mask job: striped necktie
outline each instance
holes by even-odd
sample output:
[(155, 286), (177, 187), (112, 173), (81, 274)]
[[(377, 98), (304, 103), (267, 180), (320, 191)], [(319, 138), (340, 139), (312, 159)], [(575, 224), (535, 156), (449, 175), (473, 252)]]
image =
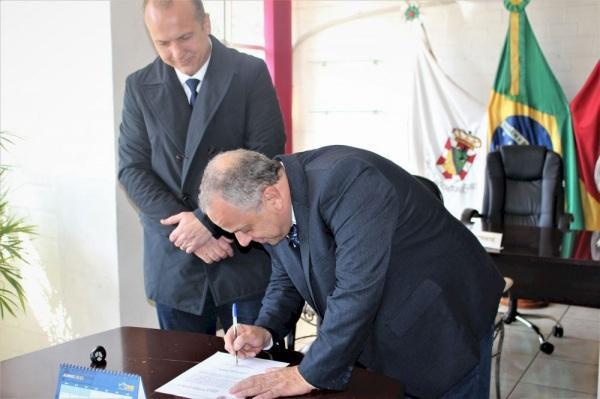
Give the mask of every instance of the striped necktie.
[(200, 81), (199, 79), (191, 78), (185, 81), (186, 85), (190, 88), (191, 92), (191, 96), (189, 101), (191, 106), (193, 107), (197, 97), (197, 90), (196, 90)]

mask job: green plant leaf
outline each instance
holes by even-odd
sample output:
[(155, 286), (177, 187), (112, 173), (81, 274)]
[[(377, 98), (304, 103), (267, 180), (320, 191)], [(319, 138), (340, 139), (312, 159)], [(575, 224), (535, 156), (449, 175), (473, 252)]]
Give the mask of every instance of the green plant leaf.
[[(26, 307), (25, 305), (26, 301), (25, 292), (21, 284), (22, 278), (19, 267), (20, 262), (27, 263), (24, 252), (23, 243), (23, 236), (31, 236), (35, 235), (35, 227), (26, 223), (23, 219), (15, 217), (10, 213), (6, 186), (2, 181), (6, 174), (11, 169), (9, 166), (0, 164), (0, 187), (3, 189), (0, 192), (0, 318), (4, 318), (4, 315), (8, 313), (16, 317), (15, 310), (19, 308), (25, 311)], [(16, 136), (0, 130), (0, 150), (7, 150), (7, 144), (14, 144), (12, 138)]]

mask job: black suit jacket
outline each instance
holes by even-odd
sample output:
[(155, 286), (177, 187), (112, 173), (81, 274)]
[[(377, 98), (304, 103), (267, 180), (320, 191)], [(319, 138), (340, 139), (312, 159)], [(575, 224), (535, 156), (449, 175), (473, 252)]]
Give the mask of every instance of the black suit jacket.
[(184, 211), (192, 211), (210, 228), (214, 227), (198, 208), (198, 191), (204, 168), (211, 157), (219, 152), (239, 148), (246, 148), (261, 152), (271, 157), (284, 151), (285, 137), (282, 118), (274, 89), (266, 66), (262, 60), (225, 47), (215, 38), (210, 36), (213, 44), (210, 62), (193, 111), (173, 68), (165, 64), (158, 58), (148, 66), (127, 77), (119, 147), (119, 179), (133, 203), (138, 207), (144, 230), (144, 269), (146, 293), (150, 299), (190, 313), (201, 314), (206, 293), (209, 288), (217, 305), (262, 294), (267, 284), (270, 273), (270, 261), (264, 249), (258, 245), (246, 250), (235, 247), (233, 257), (213, 265), (206, 265), (194, 255), (187, 254), (175, 247), (167, 238), (173, 228), (160, 225), (159, 219)]
[(300, 251), (292, 249), (285, 239), (275, 246), (266, 246), (272, 258), (273, 273), (256, 324), (270, 329), (276, 338), (286, 335), (306, 299), (322, 319), (317, 338), (300, 365), (300, 371), (309, 383), (320, 388), (343, 389), (347, 383), (353, 366), (357, 360), (368, 368), (397, 379), (405, 384), (407, 393), (422, 397), (438, 397), (466, 375), (478, 362), (480, 339), (491, 330), (504, 282), (491, 259), (472, 234), (458, 221), (448, 213), (437, 199), (409, 174), (387, 159), (366, 151), (344, 146), (335, 146), (281, 157), (290, 184), (293, 207), (299, 231)]

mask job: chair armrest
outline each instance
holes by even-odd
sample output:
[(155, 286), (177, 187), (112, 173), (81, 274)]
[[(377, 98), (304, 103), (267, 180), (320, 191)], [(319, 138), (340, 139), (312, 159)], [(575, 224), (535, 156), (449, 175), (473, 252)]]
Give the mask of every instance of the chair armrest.
[(467, 208), (463, 210), (463, 211), (460, 219), (462, 223), (467, 224), (473, 224), (472, 220), (471, 219), (475, 217), (476, 218), (480, 218), (483, 216), (476, 210), (471, 208)]
[(570, 213), (563, 213), (558, 219), (558, 227), (559, 229), (564, 231), (569, 230), (571, 222), (574, 220), (574, 216)]

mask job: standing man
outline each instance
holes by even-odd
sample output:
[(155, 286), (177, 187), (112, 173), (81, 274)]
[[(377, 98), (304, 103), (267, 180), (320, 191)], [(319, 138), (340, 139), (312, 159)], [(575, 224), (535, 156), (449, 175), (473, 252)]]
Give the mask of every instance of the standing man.
[(153, 63), (127, 77), (119, 147), (119, 179), (132, 201), (138, 207), (144, 231), (144, 276), (147, 296), (156, 302), (159, 324), (162, 329), (215, 333), (217, 316), (226, 329), (231, 325), (231, 302), (237, 302), (238, 317), (251, 324), (256, 317), (270, 274), (270, 259), (260, 244), (242, 250), (230, 239), (216, 234), (215, 227), (197, 206), (198, 188), (203, 171), (210, 158), (219, 152), (237, 148), (249, 148), (271, 157), (283, 151), (285, 140), (283, 121), (269, 73), (263, 61), (226, 47), (210, 34), (211, 24), (200, 0), (145, 0), (144, 5), (145, 24), (159, 57)]
[(240, 150), (224, 153), (210, 162), (205, 171), (200, 190), (200, 207), (219, 227), (234, 234), (241, 245), (250, 245), (251, 241), (263, 243), (271, 255), (273, 271), (260, 314), (254, 326), (239, 326), (236, 339), (231, 328), (225, 336), (225, 348), (243, 357), (253, 356), (275, 340), (286, 335), (306, 300), (322, 319), (318, 335), (299, 366), (281, 369), (246, 379), (232, 388), (231, 393), (241, 397), (256, 396), (263, 398), (304, 394), (315, 388), (338, 390), (345, 389), (355, 363), (402, 381), (408, 395), (420, 397), (489, 397), (493, 324), (504, 283), (491, 259), (472, 234), (445, 210), (441, 202), (408, 173), (390, 161), (370, 152), (343, 146), (334, 146), (271, 159), (252, 151)]

